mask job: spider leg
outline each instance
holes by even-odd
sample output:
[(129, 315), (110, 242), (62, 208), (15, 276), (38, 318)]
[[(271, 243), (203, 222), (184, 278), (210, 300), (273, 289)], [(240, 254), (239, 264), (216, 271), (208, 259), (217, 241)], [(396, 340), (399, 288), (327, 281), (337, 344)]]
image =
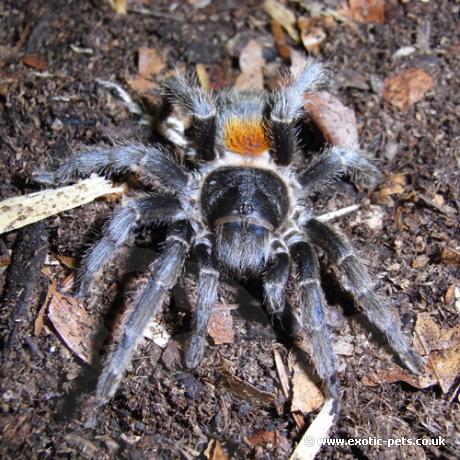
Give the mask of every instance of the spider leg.
[(360, 179), (361, 178), (366, 179), (367, 185), (372, 185), (378, 176), (378, 170), (366, 159), (356, 151), (347, 148), (331, 147), (325, 151), (305, 170), (299, 173), (297, 177), (301, 185), (307, 188), (306, 191), (310, 194), (326, 189), (334, 180), (346, 174), (350, 174), (354, 178)]
[(395, 309), (390, 306), (385, 300), (376, 295), (373, 289), (373, 284), (369, 275), (362, 262), (358, 259), (349, 243), (341, 236), (328, 226), (314, 219), (312, 219), (305, 224), (305, 229), (312, 242), (320, 246), (327, 254), (331, 262), (342, 270), (344, 275), (343, 285), (353, 296), (367, 317), (386, 337), (390, 345), (410, 371), (419, 375), (423, 368), (423, 361), (412, 349), (404, 337), (401, 329), (399, 317)]
[(336, 365), (329, 332), (326, 323), (324, 311), (326, 303), (322, 291), (320, 283), (320, 273), (318, 260), (312, 245), (305, 241), (298, 241), (290, 246), (290, 252), (297, 265), (300, 302), (301, 325), (308, 335), (310, 339), (311, 347), (311, 356), (318, 374), (324, 383), (329, 393), (333, 398), (338, 399), (339, 395), (340, 387), (337, 377)]
[(190, 225), (183, 221), (175, 224), (166, 239), (164, 249), (160, 256), (148, 267), (151, 275), (147, 283), (138, 293), (131, 309), (126, 316), (121, 326), (122, 334), (119, 342), (110, 354), (99, 379), (96, 393), (102, 402), (106, 402), (113, 396), (138, 344), (141, 340), (145, 330), (148, 326), (150, 321), (155, 315), (168, 296), (170, 291), (176, 283), (182, 271), (189, 248), (192, 232)]
[(186, 349), (185, 358), (185, 362), (188, 369), (195, 368), (198, 364), (203, 354), (207, 335), (208, 323), (213, 306), (216, 304), (218, 296), (218, 283), (219, 275), (218, 271), (214, 268), (212, 260), (212, 247), (210, 239), (207, 235), (195, 245), (194, 251), (199, 270), (198, 283), (197, 305), (192, 315), (192, 335)]
[(296, 123), (303, 113), (304, 102), (304, 94), (317, 90), (324, 80), (325, 74), (323, 67), (320, 63), (312, 60), (306, 60), (292, 75), (285, 87), (274, 93), (272, 101), (269, 122), (269, 126), (273, 147), (273, 151), (276, 160), (279, 164), (286, 165), (290, 163), (293, 154), (297, 147), (297, 134)]
[(182, 188), (187, 182), (187, 173), (172, 157), (156, 146), (146, 146), (139, 143), (130, 142), (113, 146), (96, 147), (82, 151), (79, 155), (65, 160), (63, 165), (53, 172), (36, 173), (33, 177), (34, 181), (45, 185), (62, 184), (75, 180), (80, 177), (86, 177), (93, 173), (120, 174), (130, 172), (139, 174), (140, 179), (149, 184), (155, 185), (159, 182), (166, 187), (176, 189)]
[(285, 296), (286, 285), (288, 281), (290, 272), (290, 257), (284, 244), (278, 240), (273, 240), (271, 247), (272, 254), (269, 257), (271, 264), (265, 274), (263, 283), (266, 307), (269, 314), (272, 317), (280, 318), (285, 308), (286, 303)]
[(85, 297), (96, 274), (115, 257), (119, 250), (129, 239), (135, 229), (142, 225), (157, 224), (182, 220), (186, 217), (178, 199), (171, 196), (159, 196), (148, 195), (140, 197), (131, 200), (114, 212), (104, 229), (103, 236), (84, 256), (82, 262), (82, 267), (78, 275), (78, 280), (77, 296)]
[(192, 123), (190, 129), (190, 135), (199, 157), (206, 161), (213, 160), (215, 156), (214, 146), (217, 127), (216, 120), (216, 109), (215, 104), (211, 95), (204, 91), (198, 83), (195, 78), (190, 78), (183, 74), (178, 75), (165, 79), (161, 83), (161, 87), (164, 94), (170, 102), (178, 104), (185, 108), (192, 119)]

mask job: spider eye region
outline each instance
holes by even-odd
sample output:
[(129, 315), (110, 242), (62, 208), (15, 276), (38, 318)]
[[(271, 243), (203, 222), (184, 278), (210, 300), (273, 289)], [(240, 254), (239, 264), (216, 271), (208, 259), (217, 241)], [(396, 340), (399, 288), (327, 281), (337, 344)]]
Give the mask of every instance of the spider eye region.
[(256, 118), (244, 119), (235, 117), (231, 117), (225, 122), (223, 130), (223, 140), (226, 147), (233, 152), (243, 156), (258, 156), (269, 150), (269, 139), (266, 133), (261, 120)]

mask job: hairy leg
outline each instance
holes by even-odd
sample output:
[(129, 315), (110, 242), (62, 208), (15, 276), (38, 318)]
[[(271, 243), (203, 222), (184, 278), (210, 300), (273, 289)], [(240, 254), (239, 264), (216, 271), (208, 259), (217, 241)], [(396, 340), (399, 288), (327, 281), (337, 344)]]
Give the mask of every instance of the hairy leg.
[(146, 146), (140, 143), (131, 142), (112, 146), (104, 146), (89, 148), (81, 152), (77, 156), (68, 159), (56, 170), (52, 172), (38, 173), (33, 176), (34, 181), (45, 185), (64, 184), (82, 177), (87, 177), (93, 173), (120, 174), (128, 172), (138, 174), (140, 179), (150, 185), (160, 184), (167, 188), (180, 189), (187, 183), (187, 173), (172, 157), (156, 146)]
[(125, 244), (136, 229), (141, 225), (158, 224), (182, 220), (186, 217), (184, 212), (179, 202), (175, 197), (158, 195), (158, 196), (149, 195), (133, 199), (120, 207), (113, 214), (104, 229), (102, 238), (86, 252), (83, 258), (77, 280), (77, 295), (84, 298), (89, 291), (94, 278), (117, 254), (120, 248)]
[(165, 242), (164, 250), (149, 268), (151, 275), (147, 283), (138, 293), (131, 309), (127, 314), (121, 326), (122, 334), (119, 342), (110, 354), (99, 379), (96, 392), (98, 398), (103, 402), (107, 402), (114, 394), (125, 371), (131, 360), (137, 346), (142, 339), (144, 332), (150, 322), (169, 295), (170, 290), (174, 287), (181, 273), (189, 248), (191, 237), (191, 229), (188, 223), (180, 222), (174, 225)]
[(403, 363), (415, 374), (419, 374), (423, 367), (423, 361), (412, 349), (402, 333), (399, 316), (396, 310), (390, 306), (386, 300), (376, 295), (373, 289), (373, 283), (366, 269), (362, 263), (356, 256), (354, 251), (346, 240), (330, 227), (313, 219), (305, 224), (305, 229), (312, 242), (322, 248), (327, 254), (331, 263), (337, 266), (343, 273), (343, 285), (353, 296), (367, 317), (386, 337), (390, 345), (400, 358)]
[(323, 67), (320, 63), (310, 60), (306, 60), (297, 70), (293, 72), (285, 87), (274, 93), (270, 114), (269, 123), (270, 132), (272, 140), (274, 157), (279, 164), (286, 165), (290, 163), (293, 154), (297, 146), (297, 140), (296, 123), (302, 115), (305, 102), (303, 97), (306, 93), (315, 91), (322, 84), (325, 74)]
[(326, 189), (332, 182), (346, 174), (350, 174), (353, 179), (364, 179), (368, 185), (373, 185), (375, 180), (378, 176), (378, 172), (376, 168), (357, 152), (351, 149), (336, 147), (332, 147), (324, 151), (305, 171), (298, 173), (298, 179), (301, 185), (306, 187), (306, 192), (310, 194)]
[(286, 249), (285, 245), (278, 240), (274, 240), (271, 245), (271, 254), (269, 255), (270, 265), (265, 274), (264, 279), (264, 289), (265, 301), (268, 313), (272, 317), (280, 318), (285, 308), (286, 303), (285, 294), (286, 286), (289, 278), (290, 270), (290, 257)]
[(192, 122), (189, 133), (198, 154), (198, 157), (206, 161), (213, 160), (215, 156), (214, 146), (217, 126), (216, 125), (216, 107), (211, 95), (204, 91), (199, 85), (195, 78), (190, 78), (180, 73), (179, 75), (165, 79), (161, 83), (161, 87), (164, 94), (172, 103), (178, 104), (185, 108), (192, 118)]
[(187, 368), (195, 368), (198, 364), (203, 354), (205, 345), (210, 314), (218, 299), (218, 283), (219, 275), (218, 271), (214, 268), (212, 260), (212, 245), (208, 235), (198, 241), (194, 249), (199, 271), (198, 278), (197, 303), (196, 307), (192, 315), (192, 335), (187, 347), (185, 355), (185, 361)]
[(311, 345), (311, 355), (317, 371), (322, 380), (325, 384), (327, 390), (333, 398), (338, 399), (340, 387), (338, 382), (334, 354), (332, 347), (330, 335), (326, 323), (324, 310), (326, 303), (321, 289), (319, 265), (315, 251), (310, 244), (304, 241), (300, 241), (293, 244), (290, 248), (291, 255), (297, 264), (302, 326), (309, 336)]

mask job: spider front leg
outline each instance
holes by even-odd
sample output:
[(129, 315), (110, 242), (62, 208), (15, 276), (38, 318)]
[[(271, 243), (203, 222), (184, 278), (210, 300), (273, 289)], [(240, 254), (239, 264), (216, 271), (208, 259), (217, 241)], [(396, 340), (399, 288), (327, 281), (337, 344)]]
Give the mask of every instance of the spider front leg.
[(139, 226), (157, 224), (182, 220), (186, 217), (178, 199), (172, 196), (158, 195), (147, 195), (130, 200), (119, 208), (112, 216), (104, 229), (102, 238), (92, 247), (86, 253), (83, 258), (80, 271), (77, 278), (77, 296), (85, 297), (89, 291), (94, 277), (116, 256), (120, 249), (130, 238), (133, 233)]
[(423, 367), (423, 361), (412, 349), (402, 334), (399, 317), (396, 311), (383, 299), (376, 295), (373, 289), (373, 283), (366, 269), (362, 263), (356, 256), (352, 248), (348, 242), (330, 227), (316, 220), (312, 219), (306, 223), (305, 229), (312, 242), (322, 248), (328, 256), (332, 264), (336, 265), (344, 274), (344, 286), (353, 296), (367, 317), (386, 337), (391, 347), (398, 355), (405, 366), (415, 374), (421, 374)]
[(301, 325), (308, 335), (310, 339), (311, 349), (311, 357), (315, 365), (316, 370), (324, 383), (331, 397), (337, 400), (339, 396), (340, 386), (338, 381), (334, 354), (324, 312), (326, 303), (321, 289), (319, 263), (315, 252), (311, 245), (305, 241), (298, 241), (290, 246), (290, 252), (297, 265), (300, 300)]
[(300, 184), (305, 187), (307, 193), (312, 194), (324, 190), (335, 180), (346, 174), (350, 174), (353, 179), (363, 179), (365, 184), (369, 185), (373, 185), (379, 173), (377, 169), (365, 158), (359, 153), (352, 149), (336, 147), (331, 147), (326, 150), (305, 170), (297, 175)]
[(182, 221), (174, 224), (166, 238), (164, 249), (160, 256), (149, 266), (150, 277), (147, 283), (137, 294), (133, 305), (121, 325), (121, 339), (109, 355), (98, 382), (96, 393), (101, 402), (106, 402), (113, 396), (138, 344), (141, 340), (148, 325), (168, 296), (171, 290), (175, 285), (181, 273), (187, 256), (192, 235), (192, 229), (187, 222)]
[(150, 185), (154, 185), (159, 182), (164, 186), (175, 190), (183, 188), (187, 183), (187, 175), (183, 168), (170, 156), (157, 147), (144, 145), (140, 143), (124, 143), (112, 147), (104, 146), (85, 150), (75, 157), (65, 160), (63, 165), (53, 172), (38, 173), (33, 175), (32, 179), (36, 182), (47, 185), (55, 185), (68, 183), (82, 177), (87, 177), (94, 173), (120, 174), (128, 172), (138, 174), (139, 179)]
[(208, 235), (196, 243), (194, 250), (195, 257), (198, 264), (198, 268), (199, 272), (198, 277), (197, 302), (196, 307), (192, 314), (192, 335), (186, 349), (185, 357), (185, 361), (187, 368), (191, 369), (197, 366), (203, 354), (206, 341), (209, 320), (212, 309), (215, 305), (218, 297), (219, 275), (218, 271), (214, 268), (212, 260), (212, 244)]
[(216, 156), (214, 146), (217, 127), (216, 120), (216, 107), (212, 96), (203, 90), (194, 78), (189, 78), (182, 74), (180, 74), (166, 79), (161, 82), (161, 86), (163, 93), (170, 102), (178, 104), (182, 106), (192, 118), (192, 122), (190, 128), (190, 134), (195, 148), (198, 154), (199, 159), (207, 161), (213, 160)]

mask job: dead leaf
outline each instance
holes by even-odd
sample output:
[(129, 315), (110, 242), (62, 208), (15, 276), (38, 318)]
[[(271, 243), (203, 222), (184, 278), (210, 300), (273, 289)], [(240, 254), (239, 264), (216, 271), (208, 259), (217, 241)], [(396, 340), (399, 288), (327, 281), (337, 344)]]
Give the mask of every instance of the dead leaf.
[(266, 12), (270, 15), (272, 19), (280, 23), (294, 41), (297, 43), (300, 41), (298, 32), (296, 28), (296, 18), (293, 12), (289, 10), (286, 6), (275, 0), (265, 0), (263, 7)]
[(441, 259), (445, 264), (460, 265), (460, 252), (451, 248), (448, 248), (448, 247), (443, 249), (441, 255)]
[(289, 61), (291, 54), (291, 49), (287, 42), (284, 32), (279, 22), (273, 19), (271, 23), (271, 28), (273, 36), (274, 36), (275, 46), (278, 53), (281, 58), (286, 61)]
[(344, 106), (336, 97), (325, 91), (306, 95), (305, 100), (306, 102), (305, 109), (313, 123), (319, 128), (324, 138), (332, 144), (341, 147), (348, 147), (354, 149), (359, 149), (359, 140), (355, 114), (353, 110)]
[(79, 264), (78, 260), (76, 258), (68, 256), (60, 255), (55, 255), (54, 257), (62, 264), (67, 267), (71, 269), (75, 269), (78, 268)]
[(48, 309), (48, 317), (60, 338), (70, 350), (86, 363), (91, 364), (95, 352), (99, 350), (101, 343), (96, 337), (97, 325), (93, 317), (89, 315), (82, 303), (72, 296), (65, 295), (56, 290), (50, 299)]
[(426, 266), (430, 259), (427, 255), (423, 254), (423, 255), (418, 256), (412, 260), (412, 268), (417, 269), (422, 268)]
[(234, 337), (233, 319), (231, 314), (231, 310), (237, 308), (237, 305), (224, 305), (220, 304), (215, 306), (208, 321), (208, 333), (213, 339), (216, 345), (227, 343), (233, 343)]
[(384, 383), (391, 383), (402, 381), (418, 389), (424, 389), (434, 385), (439, 384), (443, 392), (447, 393), (456, 380), (460, 370), (460, 325), (449, 329), (442, 329), (436, 324), (428, 313), (420, 313), (417, 318), (414, 334), (413, 343), (413, 347), (416, 352), (425, 358), (426, 364), (423, 376), (413, 376), (406, 371), (396, 366), (387, 369), (372, 373), (363, 379), (364, 385), (374, 386)]
[(215, 439), (211, 439), (207, 447), (204, 452), (205, 457), (209, 460), (228, 460), (228, 458), (227, 454), (220, 443), (219, 440)]
[(275, 364), (282, 391), (286, 399), (288, 399), (290, 394), (290, 383), (286, 368), (278, 351), (275, 348), (274, 353)]
[(434, 79), (427, 73), (423, 70), (418, 68), (413, 68), (405, 70), (394, 76), (385, 79), (384, 84), (384, 91), (383, 96), (385, 100), (395, 107), (403, 111), (407, 111), (410, 107), (423, 98), (426, 92), (433, 88), (434, 84)]
[(423, 356), (427, 356), (427, 364), (426, 369), (430, 375), (436, 378), (443, 392), (446, 393), (455, 381), (460, 371), (460, 325), (449, 329), (441, 329), (432, 319), (428, 313), (422, 313), (418, 315), (413, 342), (414, 350)]
[(291, 385), (292, 383), (292, 391), (291, 412), (296, 412), (309, 413), (324, 405), (325, 399), (321, 391), (309, 372), (304, 367), (294, 356), (289, 366), (292, 373)]
[(138, 49), (138, 75), (139, 75), (145, 78), (148, 78), (157, 74), (166, 66), (162, 58), (158, 52), (153, 48), (143, 48)]
[(342, 6), (337, 12), (347, 18), (354, 20), (354, 21), (363, 23), (372, 22), (383, 24), (385, 17), (385, 0), (349, 0), (347, 5)]
[(126, 14), (127, 10), (128, 0), (108, 0), (113, 10), (118, 14)]
[(302, 43), (305, 49), (310, 53), (317, 55), (320, 53), (320, 47), (327, 37), (327, 35), (324, 29), (318, 25), (314, 25), (318, 22), (313, 18), (305, 17), (301, 17), (298, 21), (298, 26), (300, 30), (300, 34)]
[(221, 358), (221, 373), (223, 381), (222, 382), (226, 389), (237, 397), (247, 401), (254, 406), (267, 407), (275, 404), (276, 400), (275, 394), (260, 390), (253, 385), (244, 381), (235, 375), (233, 368), (228, 360)]
[(407, 178), (405, 174), (401, 173), (397, 173), (389, 177), (373, 194), (373, 198), (376, 203), (391, 206), (395, 203), (391, 200), (391, 196), (394, 195), (403, 194), (406, 189)]
[(21, 60), (22, 63), (27, 66), (39, 71), (45, 71), (48, 67), (47, 61), (43, 58), (36, 54), (26, 54)]
[(241, 73), (237, 78), (235, 84), (235, 88), (239, 90), (263, 90), (264, 86), (263, 74), (262, 69), (265, 63), (263, 56), (261, 44), (254, 40), (250, 40), (242, 51), (239, 60), (239, 62)]

